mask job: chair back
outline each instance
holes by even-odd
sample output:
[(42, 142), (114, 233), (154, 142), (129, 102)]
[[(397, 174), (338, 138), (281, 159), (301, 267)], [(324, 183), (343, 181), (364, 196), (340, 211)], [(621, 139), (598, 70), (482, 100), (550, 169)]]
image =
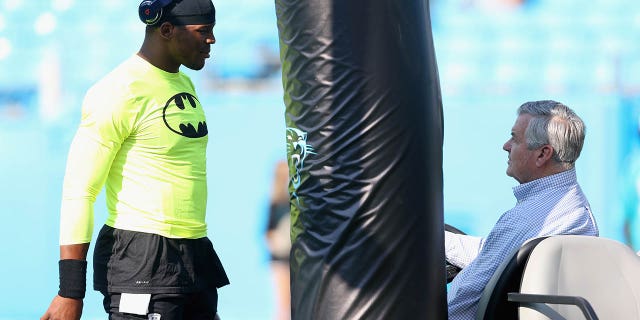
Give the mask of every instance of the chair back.
[(507, 293), (512, 292), (519, 292), (520, 288), (520, 283), (525, 265), (530, 254), (535, 247), (539, 243), (548, 237), (541, 237), (532, 239), (524, 243), (521, 247), (514, 250), (503, 262), (494, 273), (484, 290), (479, 301), (479, 306), (476, 315), (476, 320), (507, 319), (517, 319), (518, 315), (518, 308), (517, 304), (508, 302), (507, 297)]
[[(573, 296), (579, 296), (587, 300), (600, 320), (640, 320), (640, 259), (631, 248), (617, 241), (601, 237), (570, 235), (550, 237), (539, 243), (531, 253), (525, 267), (520, 288), (520, 293), (535, 294)], [(574, 305), (546, 304), (565, 319), (584, 319), (582, 312)], [(549, 319), (533, 309), (521, 307), (519, 311), (519, 320)]]

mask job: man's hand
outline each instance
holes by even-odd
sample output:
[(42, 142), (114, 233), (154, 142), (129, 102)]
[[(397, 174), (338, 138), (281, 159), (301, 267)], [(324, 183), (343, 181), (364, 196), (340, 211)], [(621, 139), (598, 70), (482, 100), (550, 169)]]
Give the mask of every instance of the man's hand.
[(39, 320), (80, 320), (82, 312), (83, 306), (83, 300), (79, 299), (67, 298), (56, 295), (50, 305), (48, 309), (45, 313)]

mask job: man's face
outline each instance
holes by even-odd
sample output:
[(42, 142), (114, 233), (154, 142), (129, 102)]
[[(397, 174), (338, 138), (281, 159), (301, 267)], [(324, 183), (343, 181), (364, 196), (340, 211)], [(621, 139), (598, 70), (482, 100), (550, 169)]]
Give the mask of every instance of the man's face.
[(528, 114), (521, 114), (517, 119), (511, 131), (511, 138), (503, 145), (503, 149), (508, 152), (508, 166), (506, 171), (507, 175), (512, 177), (522, 184), (533, 180), (537, 168), (536, 163), (537, 154), (538, 149), (532, 150), (528, 149), (525, 136), (525, 131), (532, 116)]
[(210, 58), (210, 45), (216, 42), (213, 32), (213, 24), (208, 25), (196, 25), (176, 26), (175, 29), (176, 34), (172, 48), (172, 53), (174, 58), (179, 64), (183, 65), (192, 70), (199, 70), (203, 68), (205, 64), (205, 59)]

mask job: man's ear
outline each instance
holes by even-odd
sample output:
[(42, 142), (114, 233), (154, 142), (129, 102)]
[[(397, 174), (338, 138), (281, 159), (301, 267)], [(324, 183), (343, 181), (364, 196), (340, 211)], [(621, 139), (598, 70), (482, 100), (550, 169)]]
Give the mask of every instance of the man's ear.
[(160, 26), (159, 28), (160, 34), (163, 38), (168, 39), (170, 39), (173, 35), (174, 30), (174, 26), (171, 23), (167, 22), (163, 22)]
[(536, 160), (536, 164), (539, 168), (543, 166), (552, 158), (554, 150), (550, 145), (543, 145), (538, 151), (537, 157)]

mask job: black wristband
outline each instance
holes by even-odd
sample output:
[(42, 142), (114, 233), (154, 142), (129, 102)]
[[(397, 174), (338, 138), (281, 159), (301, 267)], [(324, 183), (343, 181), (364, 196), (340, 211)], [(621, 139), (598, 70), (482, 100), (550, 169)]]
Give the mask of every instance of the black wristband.
[(59, 277), (60, 283), (58, 295), (62, 297), (79, 299), (83, 299), (85, 297), (86, 285), (86, 277), (87, 261), (83, 260), (64, 259), (59, 261)]

